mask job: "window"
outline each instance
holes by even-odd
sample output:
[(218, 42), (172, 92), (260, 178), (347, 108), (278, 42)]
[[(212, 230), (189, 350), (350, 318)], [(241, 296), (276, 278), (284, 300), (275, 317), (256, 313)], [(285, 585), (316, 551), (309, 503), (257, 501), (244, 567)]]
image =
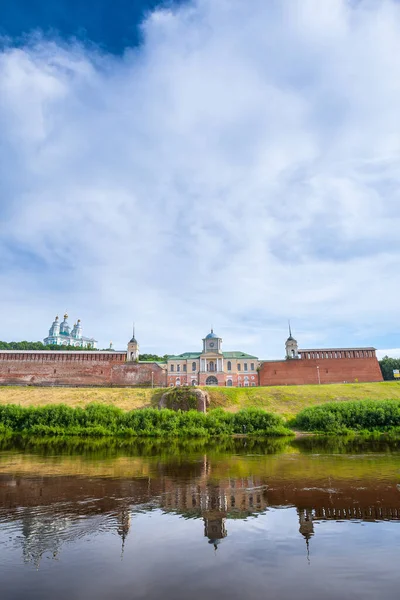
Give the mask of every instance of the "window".
[(232, 367), (231, 365), (231, 361), (228, 361), (227, 364), (227, 370), (230, 371), (231, 371)]
[(184, 364), (183, 367), (183, 371), (186, 372), (187, 368), (186, 364)]
[(174, 370), (174, 366), (172, 363), (170, 368), (171, 372), (175, 371)]
[(177, 367), (177, 372), (180, 372), (180, 364), (178, 364)]
[(244, 371), (247, 371), (248, 369), (248, 364), (246, 363), (244, 363)]
[(196, 362), (193, 362), (192, 365), (192, 371), (196, 371)]
[(241, 366), (239, 362), (237, 365), (237, 370), (240, 371), (241, 370)]
[(251, 363), (251, 370), (254, 371), (254, 363)]

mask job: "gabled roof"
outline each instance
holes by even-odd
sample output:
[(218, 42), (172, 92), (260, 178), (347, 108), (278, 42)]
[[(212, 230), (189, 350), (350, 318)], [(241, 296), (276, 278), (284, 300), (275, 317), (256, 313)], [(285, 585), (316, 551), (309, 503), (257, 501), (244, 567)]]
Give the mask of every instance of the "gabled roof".
[(201, 352), (186, 352), (179, 355), (169, 355), (166, 360), (187, 360), (197, 358), (201, 357), (200, 356)]
[(242, 359), (240, 358), (253, 359), (257, 360), (259, 359), (255, 356), (239, 351), (226, 351), (228, 352), (223, 352), (223, 357), (225, 358), (229, 358)]
[[(258, 360), (256, 356), (250, 355), (240, 351), (228, 351), (222, 353), (223, 358), (240, 359), (251, 359)], [(200, 352), (186, 352), (179, 355), (174, 355), (168, 356), (168, 360), (183, 360), (198, 359), (204, 353)]]

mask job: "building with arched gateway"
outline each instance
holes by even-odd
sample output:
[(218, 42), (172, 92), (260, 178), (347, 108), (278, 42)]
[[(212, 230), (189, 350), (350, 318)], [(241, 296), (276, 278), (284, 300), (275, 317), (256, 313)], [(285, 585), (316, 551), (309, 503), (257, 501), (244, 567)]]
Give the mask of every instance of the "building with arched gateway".
[(168, 386), (198, 385), (250, 387), (258, 385), (258, 373), (259, 361), (257, 357), (240, 351), (222, 351), (222, 339), (211, 330), (203, 339), (203, 348), (201, 352), (185, 352), (179, 355), (169, 356), (167, 362)]

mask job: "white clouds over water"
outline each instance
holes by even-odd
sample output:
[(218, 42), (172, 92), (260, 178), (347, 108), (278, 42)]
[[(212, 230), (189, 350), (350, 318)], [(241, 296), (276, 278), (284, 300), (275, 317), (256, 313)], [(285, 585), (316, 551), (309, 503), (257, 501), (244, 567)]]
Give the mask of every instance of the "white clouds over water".
[(86, 333), (121, 347), (129, 337), (131, 319), (135, 319), (144, 351), (174, 352), (195, 349), (212, 322), (230, 349), (242, 348), (264, 357), (281, 356), (287, 317), (292, 317), (300, 345), (396, 345), (400, 243), (399, 193), (400, 171), (400, 5), (394, 0), (278, 0), (200, 0), (175, 10), (158, 10), (143, 23), (143, 44), (119, 57), (104, 55), (92, 48), (37, 38), (19, 50), (10, 46), (0, 56), (0, 231), (1, 339), (43, 338), (56, 310), (69, 309), (72, 318), (81, 317)]

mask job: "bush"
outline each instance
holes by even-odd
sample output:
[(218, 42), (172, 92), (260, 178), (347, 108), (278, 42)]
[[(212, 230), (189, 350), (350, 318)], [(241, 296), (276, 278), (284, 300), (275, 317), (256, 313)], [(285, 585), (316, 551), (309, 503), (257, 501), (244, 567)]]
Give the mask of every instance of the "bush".
[(285, 426), (285, 422), (282, 417), (268, 413), (260, 409), (246, 409), (234, 414), (217, 409), (206, 414), (192, 410), (186, 411), (160, 410), (152, 408), (136, 410), (126, 412), (110, 405), (89, 404), (86, 408), (73, 408), (63, 405), (24, 408), (16, 405), (8, 405), (0, 406), (0, 430), (44, 436), (48, 435), (55, 436), (69, 435), (82, 436), (126, 436), (169, 437), (195, 437), (228, 436), (234, 434), (266, 435), (279, 436), (292, 434)]
[(293, 422), (294, 426), (305, 431), (335, 433), (344, 433), (350, 431), (379, 431), (383, 432), (388, 431), (400, 426), (400, 401), (396, 400), (374, 401), (366, 400), (364, 401), (340, 402), (333, 402), (318, 406), (306, 408), (297, 415)]

